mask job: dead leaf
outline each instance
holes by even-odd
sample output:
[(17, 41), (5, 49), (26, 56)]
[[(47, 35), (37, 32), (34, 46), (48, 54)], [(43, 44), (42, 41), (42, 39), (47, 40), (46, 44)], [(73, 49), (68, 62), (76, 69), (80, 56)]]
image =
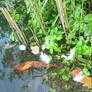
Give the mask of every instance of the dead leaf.
[(10, 45), (8, 44), (3, 48), (8, 49), (14, 47), (16, 45)]
[(92, 87), (92, 77), (89, 77), (85, 75), (83, 80), (80, 82), (82, 83), (85, 88), (87, 86), (90, 90)]
[(23, 72), (32, 68), (34, 68), (47, 67), (49, 65), (49, 66), (54, 68), (58, 68), (60, 67), (55, 64), (48, 64), (47, 64), (41, 61), (27, 61), (25, 62), (24, 62), (20, 64), (13, 67), (13, 70), (17, 72)]
[(31, 46), (30, 49), (31, 49), (33, 54), (39, 54), (39, 47), (37, 46)]

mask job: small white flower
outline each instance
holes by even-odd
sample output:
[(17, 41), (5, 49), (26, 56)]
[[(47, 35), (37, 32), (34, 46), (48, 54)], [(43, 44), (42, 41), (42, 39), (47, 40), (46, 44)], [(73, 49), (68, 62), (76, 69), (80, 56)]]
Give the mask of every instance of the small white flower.
[(83, 80), (84, 76), (82, 70), (78, 75), (74, 76), (73, 75), (73, 80), (77, 82), (81, 82)]
[(62, 55), (61, 58), (65, 58), (66, 60), (70, 60), (74, 57), (75, 53), (75, 50), (73, 49), (70, 50), (70, 55), (68, 56)]
[(41, 53), (40, 58), (40, 60), (47, 64), (51, 63), (50, 62), (50, 58), (48, 57), (49, 56), (44, 53)]
[(19, 45), (19, 50), (26, 50), (26, 46), (24, 45)]

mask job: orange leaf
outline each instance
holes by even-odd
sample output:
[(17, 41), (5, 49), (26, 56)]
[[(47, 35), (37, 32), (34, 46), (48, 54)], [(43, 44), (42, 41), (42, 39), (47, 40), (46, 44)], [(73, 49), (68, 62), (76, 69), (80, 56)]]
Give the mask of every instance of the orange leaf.
[(47, 67), (49, 65), (51, 67), (58, 68), (60, 67), (55, 64), (47, 64), (41, 61), (27, 61), (25, 62), (20, 64), (13, 67), (13, 70), (17, 72), (23, 72), (32, 68), (34, 68)]
[(80, 82), (84, 85), (82, 86), (87, 86), (90, 90), (92, 87), (92, 78), (85, 75), (83, 80)]
[(28, 61), (17, 65), (13, 67), (13, 70), (17, 72), (23, 72), (27, 70), (28, 70), (33, 67), (33, 62)]

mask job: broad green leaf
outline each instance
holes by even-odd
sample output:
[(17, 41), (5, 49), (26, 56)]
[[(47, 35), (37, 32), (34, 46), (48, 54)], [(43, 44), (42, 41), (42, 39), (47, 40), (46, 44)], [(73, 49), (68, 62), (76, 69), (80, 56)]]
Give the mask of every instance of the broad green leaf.
[(90, 23), (88, 23), (87, 26), (89, 30), (92, 30), (92, 22)]
[(89, 76), (90, 74), (90, 72), (89, 72), (87, 67), (84, 67), (83, 70), (84, 73)]
[(84, 19), (86, 22), (91, 22), (92, 20), (92, 14), (89, 14), (85, 16)]

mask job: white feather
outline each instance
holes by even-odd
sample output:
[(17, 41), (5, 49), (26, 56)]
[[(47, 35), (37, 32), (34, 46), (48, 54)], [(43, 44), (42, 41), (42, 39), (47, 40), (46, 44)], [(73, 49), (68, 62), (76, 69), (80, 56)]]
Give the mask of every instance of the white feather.
[(74, 57), (75, 53), (75, 50), (73, 49), (70, 50), (70, 55), (68, 56), (63, 55), (60, 57), (67, 59), (65, 60), (70, 60)]
[(47, 64), (51, 63), (50, 62), (50, 58), (48, 57), (49, 56), (44, 53), (41, 53), (40, 58), (40, 60)]

